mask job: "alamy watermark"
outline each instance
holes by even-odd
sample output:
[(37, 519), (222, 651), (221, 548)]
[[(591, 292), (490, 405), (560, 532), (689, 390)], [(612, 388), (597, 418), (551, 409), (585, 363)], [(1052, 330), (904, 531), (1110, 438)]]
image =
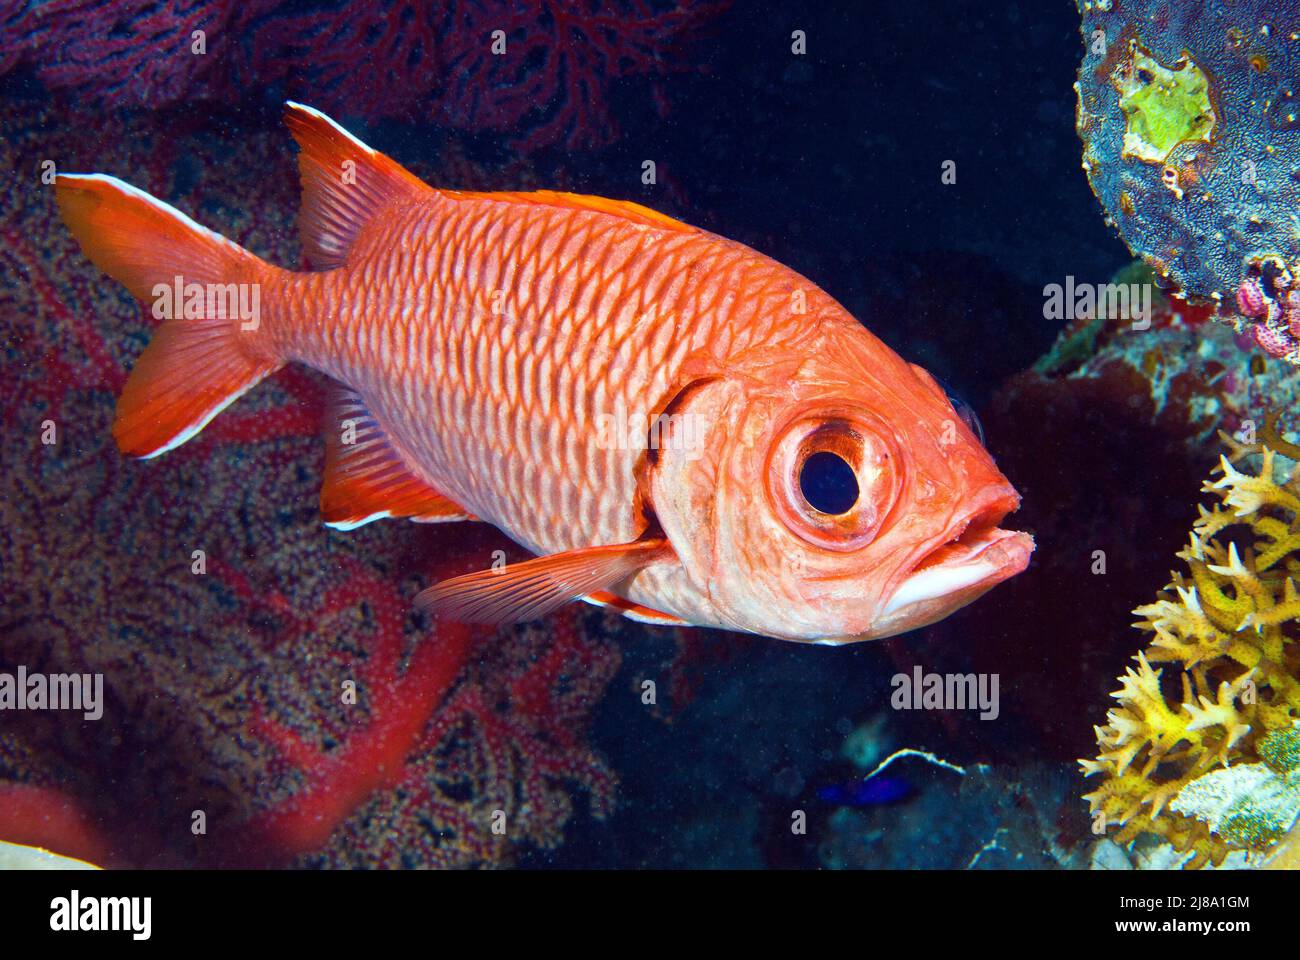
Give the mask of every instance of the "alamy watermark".
[(665, 449), (683, 452), (688, 460), (698, 459), (702, 454), (709, 423), (707, 418), (689, 412), (677, 414), (663, 413), (653, 415), (642, 412), (630, 412), (620, 402), (612, 413), (603, 412), (596, 415), (597, 445), (602, 450), (656, 450)]
[(979, 710), (980, 720), (995, 720), (999, 715), (999, 674), (949, 674), (925, 673), (921, 666), (917, 664), (911, 674), (901, 673), (892, 676), (891, 685), (895, 688), (891, 698), (891, 706), (897, 710)]
[(51, 900), (50, 930), (57, 932), (127, 932), (137, 941), (150, 939), (152, 898), (137, 896), (110, 897), (82, 896), (79, 890), (73, 888), (68, 897), (57, 897)]
[(57, 710), (81, 711), (86, 720), (99, 720), (103, 712), (103, 674), (47, 674), (27, 671), (26, 667), (20, 665), (14, 673), (0, 672), (0, 710), (32, 711)]
[(1132, 330), (1148, 330), (1152, 320), (1152, 292), (1150, 283), (1104, 284), (1076, 283), (1073, 275), (1067, 275), (1065, 284), (1048, 284), (1043, 289), (1044, 302), (1043, 317), (1049, 320), (1102, 319), (1131, 321)]
[(150, 291), (153, 297), (152, 316), (158, 320), (181, 319), (239, 319), (243, 331), (255, 331), (260, 325), (260, 285), (256, 283), (210, 283), (186, 282), (182, 276), (176, 275), (171, 283), (156, 283)]

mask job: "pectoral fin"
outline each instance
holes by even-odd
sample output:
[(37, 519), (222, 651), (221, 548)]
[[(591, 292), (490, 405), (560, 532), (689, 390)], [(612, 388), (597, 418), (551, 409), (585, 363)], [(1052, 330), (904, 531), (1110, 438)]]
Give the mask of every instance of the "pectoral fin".
[(652, 564), (675, 559), (675, 552), (666, 539), (658, 538), (624, 544), (583, 548), (453, 578), (426, 589), (416, 599), (417, 606), (453, 621), (493, 624), (522, 622), (540, 618), (569, 602), (606, 590)]

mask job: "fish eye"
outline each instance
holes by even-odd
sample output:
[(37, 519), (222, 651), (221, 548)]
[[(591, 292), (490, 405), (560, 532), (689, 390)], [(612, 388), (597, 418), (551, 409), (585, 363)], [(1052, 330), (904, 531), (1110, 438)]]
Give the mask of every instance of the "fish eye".
[(768, 494), (778, 517), (789, 530), (808, 543), (840, 552), (856, 550), (873, 540), (896, 501), (901, 486), (900, 463), (891, 431), (866, 411), (836, 409), (816, 415), (805, 415), (786, 425), (770, 450), (768, 468)]
[(942, 390), (958, 416), (978, 439), (983, 446), (985, 442), (985, 434), (981, 423), (973, 406), (967, 402), (942, 379), (935, 377), (936, 382)]
[(808, 504), (818, 512), (830, 515), (844, 514), (854, 506), (859, 496), (857, 478), (852, 467), (841, 457), (835, 453), (827, 451), (814, 452), (804, 461), (799, 477), (800, 490)]

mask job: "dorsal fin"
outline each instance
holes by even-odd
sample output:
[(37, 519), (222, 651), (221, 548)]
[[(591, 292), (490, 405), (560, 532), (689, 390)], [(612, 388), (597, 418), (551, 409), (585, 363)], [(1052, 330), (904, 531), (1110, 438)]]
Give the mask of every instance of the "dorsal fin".
[(392, 203), (415, 203), (435, 195), (467, 199), (486, 199), (602, 212), (638, 224), (685, 232), (697, 232), (697, 228), (637, 203), (588, 195), (546, 190), (527, 192), (488, 192), (435, 190), (388, 157), (358, 140), (326, 115), (310, 107), (287, 100), (284, 119), (300, 148), (299, 165), (303, 196), (299, 222), (304, 253), (318, 270), (341, 266), (361, 227)]
[(430, 196), (433, 190), (394, 161), (358, 140), (327, 116), (309, 107), (290, 101), (285, 104), (284, 121), (300, 147), (299, 162), (303, 198), (298, 222), (304, 251), (315, 269), (330, 269), (342, 265), (362, 226), (391, 205), (417, 202)]
[(630, 201), (617, 200), (596, 196), (545, 190), (527, 192), (494, 192), (438, 191), (453, 198), (502, 200), (518, 203), (528, 203), (549, 206), (591, 210), (617, 216), (632, 222), (684, 232), (699, 232), (697, 228), (647, 207)]
[(419, 522), (443, 522), (475, 519), (472, 515), (413, 475), (389, 440), (386, 432), (367, 408), (361, 396), (339, 385), (330, 398), (326, 427), (327, 452), (321, 495), (321, 508), (324, 522), (335, 529), (348, 530), (383, 517), (404, 517)]

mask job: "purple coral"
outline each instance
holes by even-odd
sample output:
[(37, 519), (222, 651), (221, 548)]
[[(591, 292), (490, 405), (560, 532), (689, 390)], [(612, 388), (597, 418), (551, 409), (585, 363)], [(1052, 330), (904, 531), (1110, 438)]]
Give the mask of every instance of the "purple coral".
[(1277, 258), (1267, 258), (1260, 263), (1252, 263), (1236, 292), (1236, 302), (1240, 317), (1239, 322), (1262, 349), (1271, 356), (1300, 362), (1300, 290), (1296, 289), (1292, 271)]

